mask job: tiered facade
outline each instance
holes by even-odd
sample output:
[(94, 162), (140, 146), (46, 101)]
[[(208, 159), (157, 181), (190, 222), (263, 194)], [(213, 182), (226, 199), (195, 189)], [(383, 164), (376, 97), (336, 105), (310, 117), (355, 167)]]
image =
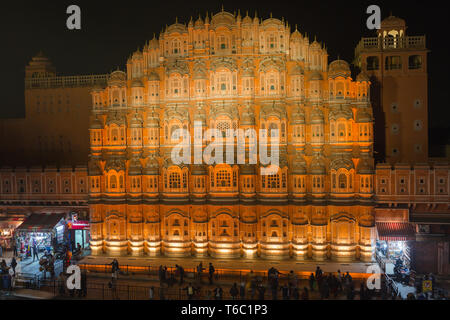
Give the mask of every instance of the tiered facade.
[[(106, 87), (97, 87), (92, 90), (93, 101), (90, 127), (89, 202), (93, 254), (125, 255), (162, 254), (171, 256), (208, 255), (219, 257), (255, 257), (354, 260), (371, 261), (375, 241), (373, 202), (373, 121), (369, 95), (370, 81), (363, 72), (355, 81), (351, 78), (349, 64), (338, 59), (329, 65), (325, 47), (296, 30), (292, 33), (288, 24), (284, 20), (243, 17), (222, 11), (213, 16), (183, 24), (173, 24), (128, 59), (126, 72), (118, 71), (111, 73)], [(279, 129), (280, 164), (276, 175), (261, 175), (259, 157), (257, 164), (173, 164), (170, 150), (184, 138), (174, 134), (179, 127), (189, 130), (193, 145), (195, 136), (204, 133), (194, 132), (195, 121), (203, 123), (203, 130), (214, 128), (226, 134), (226, 129)]]

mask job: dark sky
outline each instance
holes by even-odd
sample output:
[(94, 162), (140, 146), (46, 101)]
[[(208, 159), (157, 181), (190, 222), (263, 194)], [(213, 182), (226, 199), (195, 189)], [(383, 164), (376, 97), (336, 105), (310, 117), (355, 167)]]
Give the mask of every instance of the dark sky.
[[(40, 49), (50, 58), (60, 75), (69, 75), (107, 73), (119, 66), (123, 69), (127, 58), (138, 47), (142, 47), (145, 41), (152, 38), (153, 33), (159, 34), (163, 27), (174, 22), (177, 15), (180, 22), (188, 22), (191, 15), (196, 18), (200, 12), (204, 18), (205, 11), (217, 13), (223, 3), (225, 10), (232, 12), (239, 9), (244, 17), (246, 10), (253, 17), (256, 8), (259, 17), (268, 18), (271, 11), (274, 17), (284, 17), (293, 26), (297, 23), (301, 32), (307, 32), (311, 40), (316, 34), (317, 40), (326, 43), (331, 61), (338, 56), (350, 62), (353, 58), (354, 48), (362, 36), (370, 36), (374, 33), (366, 29), (365, 24), (367, 18), (366, 9), (369, 4), (376, 4), (381, 7), (383, 19), (391, 13), (405, 19), (408, 26), (408, 35), (427, 35), (427, 45), (431, 51), (429, 63), (430, 87), (430, 123), (432, 127), (448, 128), (449, 109), (447, 105), (449, 100), (447, 75), (449, 70), (448, 64), (449, 52), (446, 38), (439, 38), (448, 30), (446, 12), (442, 1), (339, 1), (317, 0), (229, 1), (180, 1), (176, 0), (162, 1), (147, 0), (107, 1), (100, 0), (90, 1), (32, 1), (24, 5), (21, 0), (3, 5), (0, 21), (0, 31), (2, 71), (0, 91), (0, 117), (13, 117), (22, 116), (24, 112), (24, 67)], [(82, 31), (71, 31), (66, 28), (66, 8), (72, 4), (80, 5), (82, 13)]]

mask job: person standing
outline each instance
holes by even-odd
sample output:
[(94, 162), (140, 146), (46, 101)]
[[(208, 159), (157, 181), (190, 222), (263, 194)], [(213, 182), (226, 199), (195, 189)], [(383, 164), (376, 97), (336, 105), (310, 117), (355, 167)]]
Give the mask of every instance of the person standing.
[(245, 282), (242, 282), (239, 289), (240, 297), (241, 300), (244, 300), (245, 298)]
[(149, 299), (152, 300), (154, 299), (154, 287), (152, 287), (154, 286), (150, 287), (149, 292)]
[(33, 262), (35, 261), (35, 257), (39, 262), (38, 247), (35, 240), (34, 239), (32, 247)]
[(187, 287), (183, 290), (186, 290), (188, 298), (188, 300), (192, 300), (194, 296), (194, 288), (190, 282)]
[(237, 286), (237, 285), (235, 282), (232, 287), (230, 289), (230, 294), (232, 298), (232, 300), (236, 300), (237, 297), (239, 292)]
[(210, 284), (213, 284), (213, 279), (215, 271), (215, 269), (213, 265), (211, 264), (213, 263), (209, 263), (209, 280)]
[(312, 272), (309, 278), (309, 283), (310, 291), (314, 291), (314, 289), (315, 277), (313, 273)]
[(13, 257), (17, 257), (17, 244), (15, 239), (12, 240), (12, 245)]
[(10, 264), (12, 271), (13, 269), (14, 275), (15, 277), (16, 273), (15, 269), (17, 265), (17, 261), (16, 261), (15, 257), (13, 257)]
[(301, 295), (302, 300), (309, 300), (309, 293), (307, 288), (305, 286), (304, 289), (302, 293), (302, 297)]

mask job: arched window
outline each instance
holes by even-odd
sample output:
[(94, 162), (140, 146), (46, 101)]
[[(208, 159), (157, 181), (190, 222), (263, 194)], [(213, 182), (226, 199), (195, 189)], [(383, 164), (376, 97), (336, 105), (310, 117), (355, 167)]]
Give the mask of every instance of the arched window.
[(174, 39), (172, 42), (172, 53), (175, 54), (180, 54), (181, 52), (181, 45), (179, 39)]
[(229, 171), (227, 170), (219, 170), (216, 174), (216, 186), (219, 187), (231, 187), (231, 176)]
[(344, 189), (348, 188), (347, 187), (347, 178), (345, 174), (340, 174), (339, 177), (339, 188)]
[(114, 175), (113, 174), (110, 178), (110, 188), (113, 189), (117, 188), (117, 177)]
[(181, 187), (180, 178), (180, 174), (177, 172), (171, 172), (169, 176), (169, 188), (179, 188)]

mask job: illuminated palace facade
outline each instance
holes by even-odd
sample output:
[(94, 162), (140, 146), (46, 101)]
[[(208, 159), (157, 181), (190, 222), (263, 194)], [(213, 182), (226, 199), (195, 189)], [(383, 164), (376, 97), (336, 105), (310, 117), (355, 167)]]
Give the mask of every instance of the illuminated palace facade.
[[(186, 256), (298, 258), (371, 261), (375, 244), (373, 136), (373, 120), (369, 94), (370, 82), (365, 72), (352, 79), (348, 63), (339, 59), (328, 64), (328, 56), (324, 47), (288, 25), (284, 20), (243, 17), (223, 11), (212, 16), (182, 24), (174, 23), (128, 58), (126, 72), (114, 71), (109, 75), (106, 85), (92, 88), (92, 110), (90, 119), (89, 192), (89, 207), (91, 223), (92, 254)], [(170, 150), (184, 138), (173, 133), (182, 128), (189, 131), (193, 143), (195, 121), (202, 123), (204, 130), (214, 128), (226, 135), (226, 129), (278, 130), (280, 158), (276, 173), (261, 176), (259, 157), (257, 164), (173, 164)], [(209, 143), (204, 140), (202, 149)]]

